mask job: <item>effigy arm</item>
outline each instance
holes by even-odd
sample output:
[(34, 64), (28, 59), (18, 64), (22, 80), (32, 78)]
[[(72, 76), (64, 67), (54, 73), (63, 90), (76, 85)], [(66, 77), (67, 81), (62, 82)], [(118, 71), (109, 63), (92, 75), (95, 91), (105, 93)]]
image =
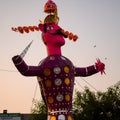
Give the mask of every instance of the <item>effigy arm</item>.
[(13, 62), (17, 69), (22, 75), (27, 76), (36, 76), (40, 75), (40, 67), (38, 66), (28, 66), (24, 61), (18, 54), (16, 57), (15, 55), (12, 59)]
[(94, 74), (98, 73), (98, 69), (97, 69), (96, 65), (91, 65), (93, 66), (84, 67), (80, 68), (82, 67), (75, 67), (75, 76), (77, 77), (78, 76), (85, 77), (90, 76)]
[(83, 77), (90, 76), (99, 72), (101, 72), (102, 75), (104, 73), (105, 75), (105, 70), (104, 72), (105, 68), (105, 64), (100, 61), (100, 59), (97, 59), (97, 63), (96, 61), (95, 65), (93, 65), (86, 67), (80, 68), (82, 67), (75, 67), (75, 76), (79, 76)]

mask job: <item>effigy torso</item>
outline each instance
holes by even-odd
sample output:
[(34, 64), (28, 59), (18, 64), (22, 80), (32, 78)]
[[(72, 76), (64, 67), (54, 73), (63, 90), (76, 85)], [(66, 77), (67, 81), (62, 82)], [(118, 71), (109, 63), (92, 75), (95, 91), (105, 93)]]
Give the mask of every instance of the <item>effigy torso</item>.
[(43, 72), (42, 76), (39, 77), (41, 78), (39, 82), (41, 85), (42, 83), (42, 89), (44, 93), (45, 100), (48, 108), (48, 111), (49, 115), (48, 120), (73, 120), (72, 113), (72, 97), (73, 93), (74, 79), (74, 69), (73, 65), (71, 61), (65, 57), (60, 55), (53, 55), (49, 56), (41, 62), (39, 66), (42, 68), (42, 72)]

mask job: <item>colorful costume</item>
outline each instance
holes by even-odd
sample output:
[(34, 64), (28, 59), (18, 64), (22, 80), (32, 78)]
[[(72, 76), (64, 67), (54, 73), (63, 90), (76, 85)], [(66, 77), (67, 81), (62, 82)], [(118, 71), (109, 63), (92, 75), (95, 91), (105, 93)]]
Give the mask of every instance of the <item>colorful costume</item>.
[[(48, 56), (40, 62), (38, 66), (28, 66), (24, 61), (19, 55), (13, 57), (12, 59), (16, 67), (21, 74), (25, 76), (37, 76), (42, 92), (42, 95), (44, 99), (48, 109), (48, 120), (73, 120), (72, 109), (72, 98), (74, 86), (74, 81), (75, 77), (81, 76), (83, 77), (92, 75), (99, 72), (99, 71), (103, 72), (104, 70), (104, 64), (99, 61), (94, 65), (83, 68), (79, 67), (75, 67), (71, 61), (67, 58), (63, 56), (62, 57), (61, 48), (65, 43), (65, 39), (63, 38), (68, 36), (62, 30), (55, 22), (51, 22), (52, 20), (51, 19), (56, 17), (56, 16), (50, 14), (46, 17), (51, 18), (49, 21), (48, 21), (43, 24), (39, 23), (39, 29), (42, 33), (43, 42), (44, 42), (47, 48)], [(45, 11), (49, 12), (49, 9)], [(47, 1), (51, 2), (51, 0)], [(54, 11), (53, 8), (52, 11)]]

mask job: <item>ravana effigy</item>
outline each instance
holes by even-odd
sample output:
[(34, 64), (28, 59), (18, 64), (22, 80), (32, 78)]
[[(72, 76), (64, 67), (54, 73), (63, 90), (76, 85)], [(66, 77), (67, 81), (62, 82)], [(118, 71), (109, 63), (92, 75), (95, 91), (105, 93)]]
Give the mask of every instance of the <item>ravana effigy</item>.
[(65, 43), (65, 38), (75, 41), (78, 39), (78, 36), (73, 34), (73, 33), (63, 30), (58, 24), (59, 20), (57, 8), (56, 4), (51, 0), (48, 0), (44, 7), (44, 12), (48, 13), (43, 22), (40, 22), (38, 26), (30, 26), (26, 27), (26, 26), (22, 27), (12, 28), (13, 31), (23, 33), (29, 33), (29, 31), (41, 31), (42, 40), (46, 47), (48, 56), (42, 60), (40, 61), (38, 66), (33, 66), (27, 65), (23, 59), (22, 55), (17, 55), (12, 58), (13, 62), (20, 73), (25, 76), (37, 76), (38, 83), (39, 83), (42, 95), (42, 96), (47, 107), (48, 113), (48, 120), (74, 120), (72, 113), (72, 101), (73, 95), (74, 83), (75, 77), (80, 77), (78, 76), (84, 77), (89, 76), (95, 74), (99, 72), (104, 73), (105, 65), (104, 63), (103, 63), (98, 59), (96, 63), (93, 65), (86, 67), (77, 67), (66, 57), (62, 55), (61, 48)]

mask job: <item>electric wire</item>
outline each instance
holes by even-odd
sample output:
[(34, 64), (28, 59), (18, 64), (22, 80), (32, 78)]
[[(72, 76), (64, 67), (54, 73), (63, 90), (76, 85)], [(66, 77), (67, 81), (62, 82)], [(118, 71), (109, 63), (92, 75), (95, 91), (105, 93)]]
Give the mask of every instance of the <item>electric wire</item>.
[(36, 96), (38, 84), (38, 82), (36, 82), (36, 84), (33, 96), (31, 108), (32, 110), (34, 102)]
[(97, 92), (99, 91), (92, 85), (84, 79), (85, 78), (79, 77), (84, 81)]
[(75, 81), (78, 85), (79, 86), (83, 89), (81, 90), (84, 90), (84, 87), (77, 81), (79, 80), (75, 80)]
[(18, 72), (18, 71), (5, 69), (0, 69), (1, 72)]
[[(88, 82), (82, 77), (80, 77), (82, 81), (83, 80), (84, 81), (91, 87), (96, 91), (98, 91), (95, 87)], [(1, 72), (17, 72), (19, 71), (5, 69), (0, 69)], [(79, 85), (82, 89), (84, 89), (83, 86), (80, 85), (80, 83), (76, 80), (77, 84), (79, 84)], [(33, 94), (35, 95), (35, 93)], [(35, 89), (36, 89), (36, 88), (35, 87)], [(34, 96), (34, 97), (35, 97), (36, 96)]]

